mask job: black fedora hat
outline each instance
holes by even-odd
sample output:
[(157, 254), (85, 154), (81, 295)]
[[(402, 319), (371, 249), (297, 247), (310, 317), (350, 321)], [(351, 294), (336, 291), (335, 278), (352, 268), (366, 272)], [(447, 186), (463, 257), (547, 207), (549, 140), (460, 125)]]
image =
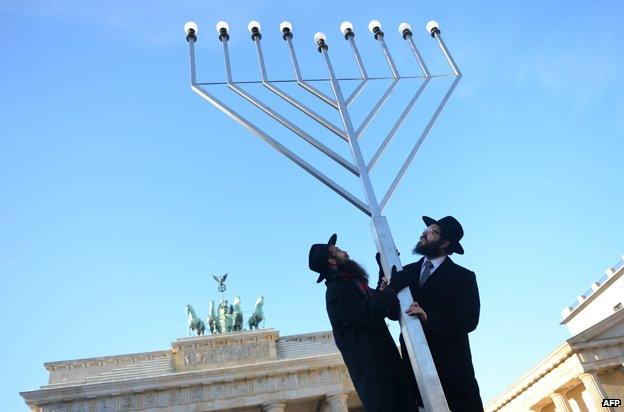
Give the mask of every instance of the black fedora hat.
[(327, 263), (328, 257), (328, 250), (330, 245), (335, 245), (337, 240), (337, 235), (334, 233), (326, 244), (313, 244), (310, 249), (309, 254), (309, 268), (313, 271), (319, 273), (319, 276), (316, 283), (320, 283), (324, 279), (329, 268)]
[(453, 252), (459, 254), (464, 254), (464, 250), (459, 242), (462, 238), (464, 233), (461, 225), (453, 216), (447, 216), (437, 220), (431, 218), (427, 216), (423, 216), (422, 218), (425, 224), (429, 226), (436, 223), (441, 229), (443, 237), (450, 241), (449, 249), (449, 253)]

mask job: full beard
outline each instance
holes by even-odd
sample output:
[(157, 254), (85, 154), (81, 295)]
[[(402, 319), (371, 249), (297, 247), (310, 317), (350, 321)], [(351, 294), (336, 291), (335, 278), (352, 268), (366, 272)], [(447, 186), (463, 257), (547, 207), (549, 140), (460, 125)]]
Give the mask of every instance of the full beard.
[(342, 263), (343, 264), (338, 265), (338, 269), (343, 272), (354, 276), (368, 285), (368, 279), (369, 279), (368, 275), (366, 271), (360, 264), (355, 261), (349, 259)]
[(412, 251), (413, 254), (419, 254), (425, 256), (429, 258), (433, 258), (438, 257), (442, 255), (442, 240), (426, 243), (421, 240), (415, 246)]

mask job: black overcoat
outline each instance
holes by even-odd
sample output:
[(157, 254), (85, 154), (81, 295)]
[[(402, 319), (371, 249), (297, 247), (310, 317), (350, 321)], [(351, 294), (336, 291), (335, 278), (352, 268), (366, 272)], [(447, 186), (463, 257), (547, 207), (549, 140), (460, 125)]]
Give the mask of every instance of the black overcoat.
[(406, 377), (401, 372), (401, 361), (397, 347), (385, 323), (384, 318), (398, 319), (400, 308), (396, 293), (389, 289), (378, 291), (367, 288), (368, 292), (364, 291), (356, 280), (342, 278), (340, 273), (334, 272), (326, 279), (326, 306), (336, 344), (341, 353), (355, 388), (366, 411), (370, 412), (415, 411), (417, 407), (417, 402)]
[[(422, 287), (419, 286), (420, 270), (425, 258), (404, 267), (412, 280), (409, 287), (413, 298), (425, 311), (428, 319), (423, 328), (450, 410), (454, 412), (472, 412), (483, 411), (483, 406), (474, 372), (468, 334), (477, 327), (480, 311), (480, 302), (475, 273), (456, 264), (447, 256), (440, 266), (436, 269)], [(413, 385), (416, 384), (408, 357), (404, 356), (403, 365)], [(404, 342), (401, 335), (400, 340), (402, 353), (407, 353)]]

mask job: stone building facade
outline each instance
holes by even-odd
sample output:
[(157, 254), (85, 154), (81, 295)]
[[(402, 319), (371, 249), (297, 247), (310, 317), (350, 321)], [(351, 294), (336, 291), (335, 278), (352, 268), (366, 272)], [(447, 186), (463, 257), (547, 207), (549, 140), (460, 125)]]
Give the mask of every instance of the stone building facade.
[(102, 412), (125, 411), (174, 412), (189, 411), (264, 411), (269, 412), (298, 411), (342, 412), (363, 410), (340, 354), (335, 345), (331, 331), (280, 337), (278, 331), (265, 329), (201, 337), (183, 338), (173, 342), (169, 350), (46, 363), (45, 367), (49, 372), (49, 383), (39, 389), (20, 393), (33, 412)]
[(487, 412), (518, 412), (522, 411), (557, 412), (596, 412), (612, 410), (624, 410), (624, 406), (616, 408), (601, 407), (603, 399), (608, 398), (624, 400), (624, 311), (621, 306), (624, 299), (624, 257), (615, 266), (606, 270), (605, 276), (598, 281), (593, 283), (588, 291), (578, 296), (576, 302), (562, 311), (562, 324), (567, 326), (573, 336), (564, 342), (539, 363), (518, 379), (503, 392), (487, 404), (485, 408)]

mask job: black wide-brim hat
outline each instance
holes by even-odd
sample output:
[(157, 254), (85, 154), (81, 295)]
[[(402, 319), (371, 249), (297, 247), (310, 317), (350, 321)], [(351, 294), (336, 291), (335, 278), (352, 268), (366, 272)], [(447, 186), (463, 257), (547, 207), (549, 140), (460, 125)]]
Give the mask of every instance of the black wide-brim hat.
[(453, 216), (447, 216), (441, 219), (437, 220), (427, 216), (422, 217), (425, 225), (429, 226), (436, 223), (441, 229), (443, 237), (449, 241), (449, 252), (453, 252), (459, 254), (464, 254), (464, 250), (459, 242), (462, 238), (464, 233), (461, 225)]
[(309, 254), (309, 268), (313, 271), (319, 273), (319, 276), (316, 283), (320, 283), (326, 276), (326, 274), (329, 269), (328, 263), (329, 245), (335, 245), (337, 240), (337, 235), (334, 233), (326, 244), (313, 244), (310, 249)]

